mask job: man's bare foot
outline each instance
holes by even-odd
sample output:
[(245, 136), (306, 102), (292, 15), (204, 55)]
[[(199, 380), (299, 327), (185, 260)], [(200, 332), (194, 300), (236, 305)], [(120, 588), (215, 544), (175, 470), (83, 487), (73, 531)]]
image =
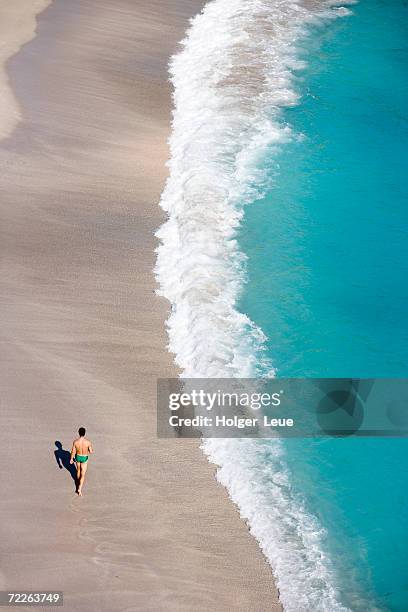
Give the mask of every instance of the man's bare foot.
[(80, 490), (77, 491), (78, 496), (82, 496), (82, 491)]

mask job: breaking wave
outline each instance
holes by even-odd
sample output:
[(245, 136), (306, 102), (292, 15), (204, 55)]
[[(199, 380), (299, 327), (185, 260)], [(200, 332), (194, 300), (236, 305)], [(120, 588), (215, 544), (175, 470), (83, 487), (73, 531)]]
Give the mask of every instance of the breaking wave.
[[(209, 378), (272, 376), (275, 370), (265, 357), (263, 332), (246, 316), (235, 308), (245, 280), (245, 255), (239, 250), (236, 235), (246, 205), (261, 197), (279, 171), (270, 166), (275, 151), (297, 136), (283, 120), (282, 110), (299, 102), (294, 85), (294, 72), (305, 66), (298, 56), (298, 45), (307, 37), (311, 24), (348, 14), (349, 10), (333, 2), (282, 0), (212, 0), (192, 22), (180, 52), (171, 59), (170, 72), (174, 90), (174, 107), (168, 179), (160, 203), (169, 217), (156, 234), (160, 241), (155, 271), (160, 287), (159, 293), (171, 302), (171, 313), (168, 320), (169, 346), (184, 377)], [(324, 532), (316, 519), (309, 514), (292, 492), (283, 445), (278, 441), (205, 439), (202, 447), (210, 460), (220, 466), (216, 477), (225, 485), (273, 569), (284, 608), (288, 611), (339, 612), (347, 609), (339, 601), (336, 577), (324, 548)], [(262, 163), (268, 157), (267, 169)]]

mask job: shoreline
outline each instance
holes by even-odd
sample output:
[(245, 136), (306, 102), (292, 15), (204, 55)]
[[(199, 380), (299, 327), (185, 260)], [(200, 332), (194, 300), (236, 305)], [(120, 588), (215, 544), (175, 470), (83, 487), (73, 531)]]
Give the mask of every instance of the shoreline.
[[(184, 40), (183, 49), (171, 62), (171, 78), (175, 88), (175, 106), (170, 143), (169, 177), (160, 204), (169, 217), (156, 234), (160, 240), (156, 272), (161, 294), (170, 301), (172, 308), (167, 322), (171, 349), (184, 378), (252, 378), (276, 375), (273, 342), (269, 345), (259, 321), (269, 321), (266, 311), (261, 319), (238, 307), (247, 281), (246, 263), (250, 262), (240, 244), (240, 226), (252, 247), (251, 237), (264, 223), (274, 219), (274, 208), (280, 201), (273, 198), (273, 184), (280, 170), (276, 153), (299, 137), (284, 110), (301, 105), (297, 73), (305, 68), (305, 46), (315, 26), (329, 25), (340, 16), (350, 15), (349, 11), (321, 2), (270, 3), (217, 0), (206, 5)], [(324, 533), (314, 515), (300, 503), (294, 488), (284, 443), (279, 440), (264, 445), (255, 440), (204, 438), (202, 447), (210, 461), (218, 467), (217, 478), (226, 488), (274, 571), (284, 610), (313, 609), (344, 610), (337, 598), (337, 577), (324, 547)], [(241, 225), (247, 205), (262, 199), (271, 190), (268, 212), (258, 225)], [(262, 287), (263, 278), (261, 273), (248, 293), (255, 303), (252, 313), (263, 306), (255, 287)], [(261, 230), (253, 248), (266, 261), (273, 252), (273, 246), (263, 249)], [(275, 304), (271, 295), (267, 304)]]
[[(169, 305), (154, 294), (154, 234), (164, 217), (157, 204), (165, 181), (171, 104), (166, 64), (184, 35), (188, 21), (205, 3), (176, 0), (164, 8), (160, 2), (140, 2), (137, 8), (126, 0), (90, 2), (55, 0), (38, 18), (37, 36), (7, 62), (8, 80), (22, 110), (20, 121), (0, 144), (2, 203), (2, 356), (1, 378), (5, 408), (0, 438), (5, 454), (3, 495), (1, 507), (3, 571), (0, 575), (1, 588), (64, 589), (67, 610), (99, 609), (188, 610), (281, 610), (270, 567), (208, 463), (196, 441), (157, 440), (155, 428), (155, 378), (177, 375), (176, 368), (165, 348), (167, 341), (164, 325)], [(78, 426), (85, 424), (95, 447), (82, 500), (75, 498), (69, 473), (56, 467), (54, 440), (61, 440), (67, 450)]]

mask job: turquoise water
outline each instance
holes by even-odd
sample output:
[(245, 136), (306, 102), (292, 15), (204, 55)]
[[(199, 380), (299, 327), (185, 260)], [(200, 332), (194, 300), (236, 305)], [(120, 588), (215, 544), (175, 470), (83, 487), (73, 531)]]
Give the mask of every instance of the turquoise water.
[[(408, 97), (408, 3), (401, 1), (362, 0), (354, 6), (352, 15), (315, 30), (303, 50), (309, 66), (297, 75), (297, 90), (303, 95), (299, 105), (285, 111), (284, 118), (300, 136), (266, 161), (274, 183), (265, 198), (247, 208), (239, 243), (248, 257), (248, 281), (239, 307), (268, 335), (267, 353), (280, 376), (408, 377), (407, 271), (408, 263), (408, 194), (406, 153), (408, 149), (407, 101)], [(367, 609), (361, 597), (368, 597), (378, 609), (397, 611), (408, 610), (408, 439), (345, 439), (341, 440), (286, 440), (294, 485), (328, 532), (327, 546), (341, 580), (343, 602), (353, 609)]]

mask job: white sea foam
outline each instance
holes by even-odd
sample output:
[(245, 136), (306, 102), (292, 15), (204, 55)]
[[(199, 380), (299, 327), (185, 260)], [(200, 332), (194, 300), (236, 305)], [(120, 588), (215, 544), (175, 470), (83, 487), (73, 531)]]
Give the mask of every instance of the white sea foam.
[[(297, 45), (307, 33), (308, 26), (314, 21), (343, 14), (338, 3), (330, 2), (308, 3), (309, 8), (295, 0), (212, 0), (192, 22), (181, 52), (172, 59), (170, 69), (174, 90), (174, 109), (171, 147), (170, 174), (160, 203), (169, 218), (156, 234), (160, 240), (156, 268), (161, 294), (171, 302), (172, 310), (168, 321), (169, 347), (185, 377), (251, 377), (275, 373), (264, 356), (264, 334), (247, 316), (236, 310), (236, 304), (245, 279), (245, 257), (239, 250), (236, 237), (244, 206), (262, 195), (273, 172), (264, 173), (261, 160), (295, 136), (282, 119), (282, 108), (298, 104), (298, 97), (293, 86), (293, 71), (304, 66), (297, 56)], [(298, 612), (315, 611), (335, 612), (347, 610), (338, 600), (335, 575), (324, 549), (324, 533), (318, 523), (294, 497), (280, 441), (262, 441), (205, 439), (202, 446), (210, 460), (219, 465), (218, 478), (225, 485), (273, 568), (285, 610)]]
[(340, 603), (335, 574), (329, 557), (324, 550), (325, 533), (316, 518), (308, 512), (292, 490), (290, 474), (286, 466), (284, 449), (279, 441), (236, 439), (205, 439), (204, 448), (210, 460), (220, 467), (217, 474), (218, 479), (228, 490), (231, 498), (238, 505), (241, 517), (246, 520), (251, 532), (258, 541), (264, 554), (273, 568), (284, 610), (288, 612), (312, 612), (316, 611), (335, 612), (344, 612), (349, 609)]

